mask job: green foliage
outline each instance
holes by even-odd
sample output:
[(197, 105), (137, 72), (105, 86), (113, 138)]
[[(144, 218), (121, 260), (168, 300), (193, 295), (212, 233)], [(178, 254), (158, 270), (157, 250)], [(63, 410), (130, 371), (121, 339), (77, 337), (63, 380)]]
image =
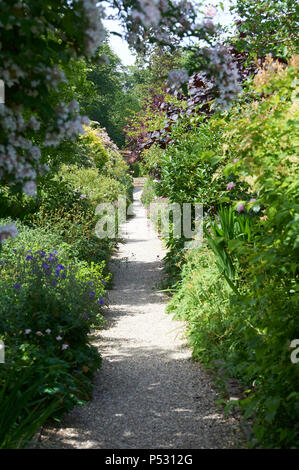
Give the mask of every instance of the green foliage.
[(212, 368), (217, 360), (223, 361), (227, 374), (238, 378), (244, 388), (245, 397), (237, 403), (244, 411), (244, 418), (253, 417), (252, 445), (267, 447), (298, 447), (299, 397), (297, 389), (299, 374), (298, 364), (292, 363), (290, 345), (292, 340), (298, 337), (298, 299), (296, 292), (298, 257), (298, 162), (298, 141), (295, 136), (298, 119), (298, 98), (296, 84), (298, 57), (293, 57), (287, 68), (268, 57), (262, 70), (257, 74), (245, 99), (233, 107), (229, 113), (215, 114), (203, 122), (198, 118), (190, 118), (188, 129), (185, 122), (180, 122), (172, 134), (173, 144), (164, 150), (153, 147), (146, 152), (146, 159), (161, 179), (154, 186), (157, 195), (167, 197), (173, 202), (204, 202), (204, 227), (208, 249), (204, 244), (200, 250), (183, 251), (183, 240), (167, 239), (169, 251), (165, 259), (165, 267), (170, 276), (175, 292), (168, 309), (187, 322), (189, 338), (193, 348), (194, 357)]
[(143, 189), (142, 193), (141, 198), (142, 203), (147, 207), (149, 206), (151, 202), (153, 202), (154, 199), (156, 195), (155, 191), (154, 186), (153, 180), (150, 178), (148, 178), (145, 183)]
[(89, 64), (87, 78), (93, 89), (93, 98), (89, 100), (86, 94), (81, 105), (89, 118), (100, 123), (101, 127), (104, 127), (113, 141), (121, 148), (125, 142), (125, 137), (122, 128), (126, 125), (126, 120), (132, 113), (140, 109), (139, 101), (134, 90), (135, 80), (134, 76), (129, 70), (122, 66), (119, 58), (111, 49), (108, 44), (103, 44), (99, 49), (99, 57), (105, 57), (105, 60), (98, 60), (97, 63)]
[(230, 8), (237, 14), (240, 19), (238, 23), (238, 34), (234, 44), (239, 50), (248, 52), (253, 55), (264, 56), (269, 53), (276, 57), (286, 58), (291, 56), (294, 52), (298, 51), (298, 37), (297, 30), (298, 6), (296, 0), (237, 0), (236, 4)]
[[(60, 419), (62, 414), (92, 398), (92, 377), (101, 364), (101, 358), (98, 351), (89, 341), (92, 328), (103, 328), (104, 321), (101, 311), (106, 289), (111, 277), (106, 266), (117, 240), (99, 239), (95, 233), (96, 221), (95, 208), (99, 202), (114, 202), (120, 193), (131, 197), (131, 178), (127, 173), (128, 165), (124, 162), (115, 145), (102, 130), (87, 128), (87, 134), (73, 146), (78, 159), (78, 165), (62, 164), (58, 172), (56, 166), (49, 175), (40, 181), (36, 198), (13, 194), (6, 186), (1, 190), (2, 215), (11, 217), (0, 220), (4, 224), (10, 223), (12, 215), (20, 217), (15, 222), (19, 233), (15, 239), (10, 238), (2, 245), (0, 265), (0, 337), (6, 348), (6, 362), (0, 373), (0, 385), (4, 387), (6, 395), (0, 393), (1, 406), (0, 421), (6, 421), (6, 433), (0, 436), (0, 448), (19, 448), (27, 445), (40, 425), (49, 418)], [(23, 378), (13, 384), (10, 378), (17, 373)], [(19, 405), (12, 410), (9, 406), (15, 399)]]
[[(1, 306), (0, 324), (1, 338), (6, 347), (5, 365), (0, 374), (0, 381), (4, 386), (4, 392), (0, 394), (0, 399), (3, 403), (3, 410), (0, 415), (0, 419), (7, 421), (7, 434), (0, 436), (0, 446), (4, 448), (23, 447), (32, 437), (37, 428), (49, 417), (59, 418), (63, 413), (91, 398), (93, 373), (100, 367), (101, 359), (97, 349), (89, 343), (89, 333), (92, 326), (100, 328), (104, 321), (101, 311), (104, 300), (106, 287), (109, 277), (104, 274), (104, 264), (97, 264), (75, 261), (63, 243), (61, 253), (56, 250), (28, 249), (28, 245), (19, 248), (20, 241), (17, 237), (17, 242), (12, 249), (11, 242), (5, 245), (2, 254), (6, 257), (0, 262), (1, 280), (1, 292), (0, 296)], [(41, 241), (45, 247), (46, 234), (39, 239), (34, 240), (37, 230), (31, 230), (30, 238), (23, 237), (22, 241), (36, 247)], [(7, 407), (12, 400), (17, 400), (17, 406), (12, 409)], [(21, 378), (13, 383), (11, 379), (19, 374)], [(51, 244), (51, 235), (46, 242)], [(40, 236), (43, 229), (39, 229)]]
[(0, 449), (16, 449), (23, 448), (31, 442), (33, 437), (43, 423), (61, 407), (61, 400), (57, 397), (53, 396), (52, 400), (47, 400), (48, 397), (39, 395), (44, 382), (48, 380), (47, 374), (40, 382), (36, 380), (35, 369), (28, 368), (20, 375), (16, 377), (16, 370), (7, 371), (7, 367), (3, 366), (5, 371), (1, 370), (0, 375), (1, 384), (0, 391), (0, 403), (1, 407), (0, 422)]
[(58, 175), (61, 179), (69, 185), (75, 192), (79, 192), (82, 199), (87, 198), (91, 203), (95, 208), (100, 202), (114, 202), (121, 193), (125, 192), (125, 188), (115, 179), (101, 175), (97, 168), (80, 168), (75, 165), (63, 165)]

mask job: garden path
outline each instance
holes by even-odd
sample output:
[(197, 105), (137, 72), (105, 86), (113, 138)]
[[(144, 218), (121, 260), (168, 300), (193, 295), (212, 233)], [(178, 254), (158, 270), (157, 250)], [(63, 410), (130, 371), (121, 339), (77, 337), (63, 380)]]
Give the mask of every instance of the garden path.
[(217, 395), (207, 374), (200, 366), (191, 360), (191, 352), (182, 336), (184, 324), (172, 320), (170, 315), (165, 314), (166, 298), (158, 289), (162, 274), (161, 260), (164, 254), (161, 242), (148, 221), (145, 210), (140, 201), (142, 189), (136, 182), (134, 192), (134, 216), (127, 221), (127, 232), (112, 265), (114, 276), (114, 287), (110, 294), (110, 306), (106, 313), (108, 325), (93, 342), (99, 347), (103, 360), (102, 368), (95, 379), (94, 399), (85, 406), (75, 409), (66, 416), (59, 427), (43, 429), (40, 446), (64, 448), (135, 449), (141, 448), (162, 449), (231, 448), (238, 446), (239, 436), (237, 420), (233, 416), (225, 417), (216, 405)]

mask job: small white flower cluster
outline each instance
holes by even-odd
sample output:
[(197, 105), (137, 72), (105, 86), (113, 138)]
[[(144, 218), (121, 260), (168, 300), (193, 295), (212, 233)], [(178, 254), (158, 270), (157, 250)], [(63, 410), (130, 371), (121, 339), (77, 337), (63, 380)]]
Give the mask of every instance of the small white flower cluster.
[(204, 54), (209, 58), (210, 62), (208, 73), (215, 85), (219, 91), (219, 96), (215, 101), (218, 106), (222, 109), (229, 109), (233, 101), (242, 91), (242, 87), (240, 81), (240, 77), (237, 65), (233, 60), (232, 56), (224, 46), (220, 45), (209, 49), (204, 49)]
[(10, 88), (11, 87), (20, 83), (20, 79), (23, 79), (26, 75), (24, 71), (15, 63), (10, 59), (7, 59), (5, 63), (5, 69), (4, 67), (0, 67), (0, 75), (1, 77), (4, 81), (6, 86)]
[(67, 82), (67, 80), (64, 72), (56, 65), (52, 66), (54, 67), (48, 67), (40, 66), (39, 68), (39, 72), (42, 72), (45, 77), (46, 81), (47, 88), (49, 89), (53, 88), (57, 89), (60, 83), (65, 82)]
[[(169, 32), (166, 33), (165, 28), (173, 29), (175, 23), (179, 23), (181, 28), (188, 30), (192, 24), (189, 20), (190, 13), (194, 13), (194, 9), (192, 3), (187, 0), (179, 0), (170, 2), (167, 0), (138, 0), (138, 7), (132, 10), (131, 17), (133, 24), (137, 20), (146, 28), (152, 27), (155, 28), (155, 37), (159, 40), (165, 42), (170, 42)], [(158, 27), (159, 26), (163, 17), (163, 28)], [(134, 40), (134, 34), (132, 34), (132, 43)], [(167, 14), (171, 12), (173, 14)]]
[(184, 69), (179, 69), (175, 70), (171, 70), (168, 75), (168, 84), (174, 88), (180, 88), (181, 84), (186, 82), (189, 80), (189, 76), (187, 71)]
[(72, 100), (67, 106), (63, 101), (58, 105), (56, 109), (57, 113), (57, 119), (55, 125), (59, 126), (59, 131), (55, 126), (49, 127), (44, 140), (43, 145), (47, 147), (48, 146), (52, 146), (56, 147), (60, 144), (62, 140), (67, 139), (73, 139), (79, 134), (84, 134), (84, 125), (89, 125), (89, 119), (85, 116), (78, 115), (79, 106), (76, 100)]
[(1, 244), (3, 242), (9, 237), (15, 238), (18, 234), (18, 231), (16, 226), (14, 223), (10, 223), (9, 225), (3, 226), (0, 227), (0, 240)]
[[(157, 26), (161, 19), (161, 14), (160, 7), (161, 9), (160, 0), (139, 0), (139, 4), (140, 10), (136, 9), (132, 9), (132, 19), (134, 20), (138, 19), (146, 27), (153, 26), (151, 25)], [(165, 3), (167, 2), (162, 2)]]
[(28, 129), (34, 130), (38, 130), (40, 125), (39, 121), (33, 116), (26, 123), (20, 111), (14, 112), (4, 104), (0, 104), (0, 120), (2, 128), (7, 136), (7, 141), (6, 145), (0, 145), (0, 180), (7, 175), (14, 174), (14, 182), (21, 183), (26, 181), (23, 187), (24, 192), (29, 195), (34, 195), (36, 187), (33, 181), (36, 177), (36, 171), (35, 166), (38, 167), (40, 156), (40, 150), (38, 146), (33, 145), (32, 141), (24, 137), (24, 131)]
[(105, 18), (105, 13), (104, 9), (97, 0), (83, 0), (83, 6), (85, 18), (87, 19), (89, 25), (88, 29), (84, 31), (85, 37), (85, 51), (87, 55), (92, 55), (100, 44), (105, 38), (105, 30), (101, 19)]
[[(37, 172), (43, 173), (47, 169), (47, 165), (40, 165), (41, 152), (39, 147), (33, 144), (31, 140), (24, 137), (24, 132), (27, 130), (37, 131), (40, 127), (40, 123), (35, 116), (31, 116), (29, 120), (25, 121), (20, 111), (15, 112), (4, 104), (0, 104), (0, 123), (7, 136), (7, 145), (0, 145), (0, 181), (9, 175), (13, 175), (14, 183), (21, 183), (23, 191), (26, 195), (33, 196), (36, 194), (36, 185), (35, 183)], [(79, 106), (76, 100), (72, 100), (67, 106), (65, 103), (60, 103), (56, 110), (57, 114), (55, 123), (49, 126), (46, 133), (43, 144), (45, 146), (57, 146), (65, 139), (73, 139), (80, 133), (84, 133), (83, 125), (88, 125), (89, 121), (87, 117), (78, 115), (79, 110)]]

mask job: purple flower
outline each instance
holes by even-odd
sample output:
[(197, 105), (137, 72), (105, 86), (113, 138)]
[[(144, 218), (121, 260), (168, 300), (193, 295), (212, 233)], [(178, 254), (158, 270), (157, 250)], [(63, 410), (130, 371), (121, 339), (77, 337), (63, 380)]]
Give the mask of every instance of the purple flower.
[(20, 290), (21, 289), (21, 285), (18, 283), (17, 283), (13, 286), (16, 290)]
[(33, 258), (33, 255), (29, 255), (25, 258), (26, 260), (27, 261), (28, 261)]
[(240, 204), (237, 206), (237, 210), (239, 213), (244, 212), (245, 206), (245, 204)]
[(85, 198), (88, 196), (86, 194), (82, 194), (81, 193), (80, 198)]
[(58, 255), (58, 251), (57, 250), (53, 250), (53, 253), (54, 255)]
[(84, 312), (84, 315), (87, 320), (90, 316), (88, 312)]
[(56, 275), (59, 276), (60, 272), (60, 271), (65, 269), (65, 266), (64, 266), (60, 264), (58, 264), (56, 268)]
[(39, 253), (41, 257), (45, 257), (46, 254), (42, 249)]
[(57, 282), (55, 280), (51, 280), (53, 281), (51, 282), (54, 287), (58, 286), (57, 285)]
[(50, 266), (44, 262), (42, 264), (42, 268), (45, 270), (50, 269)]
[(230, 190), (236, 186), (234, 182), (229, 182), (226, 188), (228, 190)]
[(103, 305), (104, 303), (104, 299), (103, 298), (99, 298), (98, 303), (100, 304), (98, 305)]

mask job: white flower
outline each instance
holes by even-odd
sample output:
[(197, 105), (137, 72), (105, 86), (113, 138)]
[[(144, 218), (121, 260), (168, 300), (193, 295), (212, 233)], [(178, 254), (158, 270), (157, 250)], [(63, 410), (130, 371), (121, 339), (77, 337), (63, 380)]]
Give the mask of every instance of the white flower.
[(168, 80), (170, 85), (180, 86), (183, 83), (187, 82), (189, 78), (187, 71), (184, 69), (180, 69), (176, 70), (173, 70), (169, 72), (168, 76)]
[(36, 335), (41, 336), (43, 336), (43, 333), (41, 331), (37, 331), (36, 334)]
[(32, 330), (30, 329), (26, 329), (25, 332), (25, 334), (30, 334)]
[(23, 187), (23, 190), (26, 195), (31, 196), (35, 196), (36, 194), (36, 183), (33, 181), (27, 181)]
[(56, 337), (57, 342), (58, 341), (61, 341), (62, 339), (62, 337), (60, 335)]
[(67, 344), (62, 344), (62, 345), (61, 349), (64, 350), (68, 348), (70, 346)]
[(50, 330), (49, 328), (44, 331), (48, 334), (52, 333), (51, 332), (51, 328)]
[(17, 228), (14, 223), (10, 223), (10, 224), (0, 227), (0, 242), (2, 242), (6, 240), (9, 237), (15, 238), (18, 234), (18, 232)]

